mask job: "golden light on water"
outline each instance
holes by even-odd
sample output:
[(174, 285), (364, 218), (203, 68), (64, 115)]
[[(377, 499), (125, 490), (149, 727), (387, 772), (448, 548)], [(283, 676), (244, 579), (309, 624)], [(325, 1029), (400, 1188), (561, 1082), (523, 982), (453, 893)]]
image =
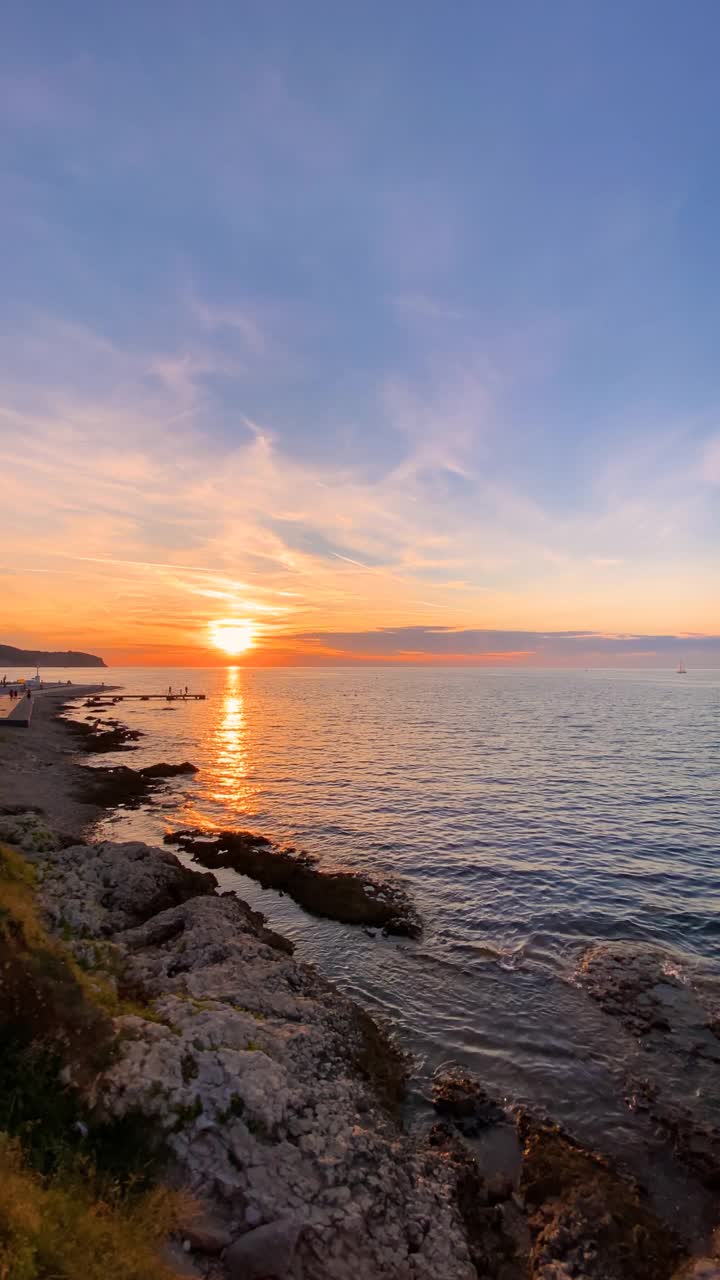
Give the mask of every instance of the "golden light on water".
[(239, 679), (239, 671), (235, 668), (229, 668), (227, 675), (227, 681), (222, 706), (222, 713), (215, 732), (216, 770), (214, 799), (234, 808), (244, 806), (248, 799), (247, 776), (249, 765), (247, 746), (247, 729), (243, 694)]
[(193, 826), (212, 829), (218, 823), (209, 815), (216, 806), (234, 814), (255, 812), (257, 805), (256, 795), (259, 787), (251, 780), (253, 757), (251, 750), (251, 738), (245, 704), (241, 669), (231, 666), (226, 671), (224, 684), (219, 690), (221, 700), (219, 714), (214, 721), (208, 744), (208, 764), (200, 776), (200, 787), (194, 800), (190, 799), (185, 812), (186, 820)]
[(251, 649), (254, 645), (256, 637), (256, 630), (252, 623), (248, 621), (229, 619), (212, 621), (209, 625), (210, 640), (213, 646), (221, 650), (230, 656), (237, 656)]

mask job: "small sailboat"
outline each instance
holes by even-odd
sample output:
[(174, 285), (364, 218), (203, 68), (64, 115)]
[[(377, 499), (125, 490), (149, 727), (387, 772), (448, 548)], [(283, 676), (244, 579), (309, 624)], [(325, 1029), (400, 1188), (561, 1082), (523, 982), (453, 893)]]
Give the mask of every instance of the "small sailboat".
[(687, 669), (681, 661), (676, 668), (676, 674), (687, 674)]

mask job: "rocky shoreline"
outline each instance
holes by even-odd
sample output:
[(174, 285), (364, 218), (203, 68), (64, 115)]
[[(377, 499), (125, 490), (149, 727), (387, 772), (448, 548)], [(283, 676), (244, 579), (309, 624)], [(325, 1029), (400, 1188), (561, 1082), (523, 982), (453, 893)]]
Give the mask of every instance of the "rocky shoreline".
[[(88, 993), (111, 992), (112, 1046), (110, 1058), (88, 1074), (83, 1046), (65, 1038), (59, 1089), (81, 1090), (88, 1115), (107, 1125), (141, 1117), (148, 1147), (162, 1151), (161, 1178), (192, 1193), (195, 1203), (166, 1245), (163, 1264), (174, 1274), (221, 1280), (475, 1280), (663, 1280), (720, 1276), (720, 1264), (709, 1241), (704, 1257), (685, 1259), (683, 1246), (659, 1219), (636, 1182), (545, 1120), (523, 1111), (508, 1113), (467, 1071), (447, 1071), (435, 1080), (432, 1100), (438, 1119), (407, 1133), (399, 1112), (410, 1064), (389, 1033), (312, 968), (294, 957), (291, 945), (235, 895), (219, 893), (213, 872), (189, 869), (168, 850), (133, 842), (93, 842), (82, 834), (97, 812), (81, 789), (79, 766), (63, 757), (62, 737), (72, 730), (54, 725), (56, 760), (30, 760), (50, 750), (28, 739), (25, 769), (57, 768), (62, 788), (85, 798), (68, 801), (44, 784), (40, 814), (1, 788), (0, 842), (19, 852), (32, 870), (38, 907), (66, 962), (82, 973)], [(634, 1035), (673, 1037), (679, 994), (667, 972), (599, 947), (585, 956), (580, 979), (609, 1015), (631, 1023)], [(673, 1125), (679, 1153), (712, 1186), (717, 1166), (716, 1133), (698, 1132), (661, 1104), (661, 1083), (649, 1081), (660, 1124)], [(491, 1177), (464, 1140), (496, 1124), (515, 1126), (522, 1155), (517, 1179)], [(254, 841), (240, 849), (236, 832), (212, 836), (209, 859), (277, 853)], [(697, 1054), (714, 1071), (717, 1025), (698, 1004), (682, 1023), (704, 1021)], [(87, 1140), (82, 1125), (68, 1137), (81, 1156)], [(281, 874), (296, 875), (295, 851), (288, 851)]]
[(289, 956), (287, 945), (235, 896), (216, 894), (213, 875), (187, 870), (171, 853), (136, 843), (63, 844), (38, 815), (14, 814), (0, 821), (0, 838), (20, 849), (35, 867), (44, 914), (76, 959), (143, 1003), (148, 1013), (121, 1014), (113, 1020), (118, 1041), (115, 1062), (92, 1081), (94, 1107), (103, 1117), (141, 1113), (160, 1132), (168, 1151), (168, 1176), (203, 1201), (201, 1231), (190, 1222), (181, 1240), (191, 1247), (182, 1259), (186, 1274), (236, 1277), (288, 1275), (292, 1256), (305, 1278), (396, 1275), (469, 1278), (475, 1275), (461, 1221), (454, 1203), (452, 1177), (442, 1156), (404, 1134), (394, 1111), (406, 1072), (403, 1055), (373, 1021), (310, 968)]

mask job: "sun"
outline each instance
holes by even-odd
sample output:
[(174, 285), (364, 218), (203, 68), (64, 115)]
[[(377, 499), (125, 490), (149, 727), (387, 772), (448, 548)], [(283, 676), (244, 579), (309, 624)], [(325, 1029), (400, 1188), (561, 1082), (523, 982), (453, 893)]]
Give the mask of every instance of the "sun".
[(238, 656), (253, 647), (255, 640), (255, 630), (251, 622), (245, 621), (238, 621), (231, 619), (213, 621), (209, 625), (210, 640), (213, 645), (230, 656)]

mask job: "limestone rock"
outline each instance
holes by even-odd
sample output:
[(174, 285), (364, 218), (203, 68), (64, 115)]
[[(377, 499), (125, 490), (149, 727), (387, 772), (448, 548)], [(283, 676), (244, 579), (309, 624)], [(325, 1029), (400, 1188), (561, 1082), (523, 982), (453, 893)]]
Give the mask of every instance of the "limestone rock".
[(8, 813), (0, 815), (0, 840), (17, 846), (25, 852), (32, 854), (52, 851), (58, 849), (61, 842), (57, 835), (49, 828), (41, 815), (33, 811), (22, 811), (14, 814)]
[(214, 1255), (219, 1254), (231, 1244), (232, 1237), (227, 1224), (206, 1207), (182, 1229), (182, 1235), (185, 1247), (205, 1254)]
[(226, 1252), (224, 1260), (229, 1280), (285, 1280), (290, 1275), (301, 1226), (293, 1219), (281, 1219), (256, 1228), (237, 1239)]
[(190, 1255), (176, 1246), (177, 1266), (219, 1280), (221, 1261), (201, 1248), (231, 1238), (237, 1278), (263, 1274), (271, 1247), (290, 1280), (290, 1264), (306, 1280), (476, 1280), (465, 1230), (456, 1207), (454, 1180), (441, 1154), (404, 1134), (385, 1099), (391, 1100), (405, 1066), (382, 1029), (308, 965), (297, 962), (266, 927), (263, 917), (234, 896), (214, 893), (214, 878), (185, 868), (172, 853), (135, 842), (79, 844), (29, 855), (37, 867), (40, 899), (50, 920), (81, 935), (71, 945), (112, 956), (112, 965), (149, 1005), (147, 1012), (116, 1017), (116, 1055), (91, 1085), (98, 1120), (142, 1112), (164, 1133), (170, 1181), (202, 1199), (222, 1227), (194, 1240), (190, 1224), (181, 1235), (191, 1246)]
[[(42, 900), (49, 917), (82, 933), (82, 946), (97, 938), (110, 947), (128, 982), (154, 1004), (148, 1015), (117, 1018), (117, 1057), (93, 1087), (99, 1116), (120, 1116), (140, 1110), (164, 1129), (172, 1180), (203, 1199), (244, 1255), (256, 1230), (274, 1223), (302, 1223), (294, 1263), (305, 1280), (475, 1280), (466, 1235), (456, 1209), (454, 1184), (442, 1157), (404, 1134), (375, 1091), (376, 1081), (390, 1098), (390, 1081), (399, 1068), (391, 1044), (372, 1020), (309, 966), (295, 961), (266, 926), (263, 917), (234, 896), (213, 893), (212, 878), (185, 869), (172, 853), (135, 843), (103, 842), (35, 854)], [(196, 1238), (195, 1260), (203, 1275), (220, 1266)], [(215, 1247), (225, 1238), (221, 1229), (204, 1240)], [(193, 1245), (191, 1226), (182, 1235)]]
[(199, 873), (185, 867), (169, 851), (153, 849), (140, 842), (115, 843), (107, 841), (96, 845), (72, 845), (56, 852), (41, 866), (43, 902), (51, 918), (89, 935), (107, 936), (119, 930), (136, 925), (161, 911), (198, 895), (212, 893), (217, 882), (210, 873)]

